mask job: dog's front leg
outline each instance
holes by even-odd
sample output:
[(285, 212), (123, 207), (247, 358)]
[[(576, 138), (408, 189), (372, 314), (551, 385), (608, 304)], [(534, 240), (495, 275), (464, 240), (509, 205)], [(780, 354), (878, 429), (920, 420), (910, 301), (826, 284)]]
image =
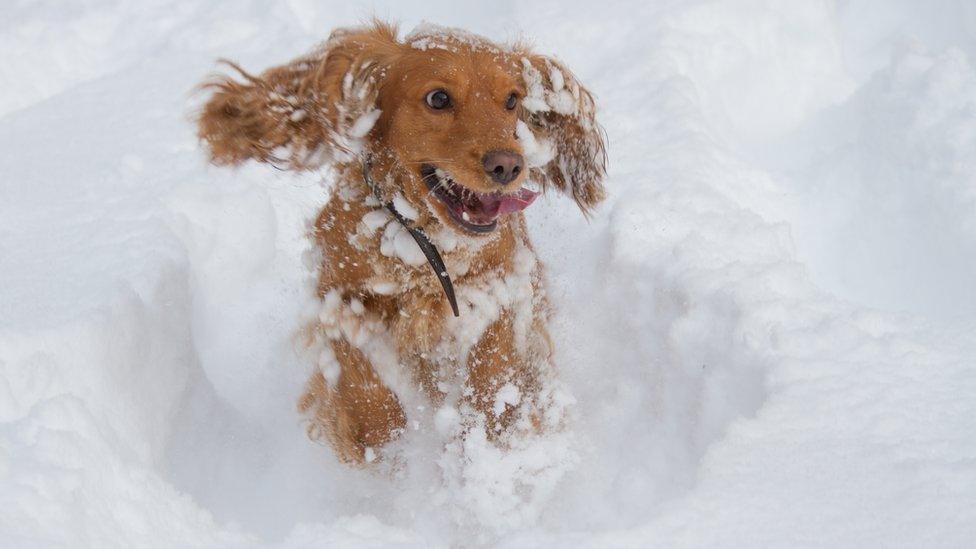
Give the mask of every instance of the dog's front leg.
[(538, 389), (538, 379), (535, 371), (516, 347), (511, 314), (505, 311), (500, 318), (492, 323), (469, 353), (467, 365), (468, 376), (464, 398), (477, 410), (484, 415), (486, 429), (489, 437), (494, 438), (507, 431), (517, 417), (520, 404), (534, 400)]
[(345, 462), (360, 463), (369, 460), (368, 449), (380, 447), (396, 437), (406, 423), (404, 412), (395, 394), (384, 385), (363, 353), (343, 339), (334, 339), (330, 343), (340, 368), (339, 376), (334, 385), (329, 384), (321, 372), (316, 372), (310, 380), (300, 404), (301, 411), (311, 413), (309, 432), (316, 439), (320, 434), (331, 443), (340, 459)]

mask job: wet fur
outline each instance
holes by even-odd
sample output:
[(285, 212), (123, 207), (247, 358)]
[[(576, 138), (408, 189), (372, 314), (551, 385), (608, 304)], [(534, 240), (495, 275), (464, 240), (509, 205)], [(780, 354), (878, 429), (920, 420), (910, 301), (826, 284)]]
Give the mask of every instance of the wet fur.
[[(547, 400), (540, 388), (552, 374), (542, 267), (531, 246), (522, 212), (504, 216), (491, 236), (469, 236), (448, 221), (443, 205), (431, 197), (418, 172), (422, 162), (433, 162), (465, 186), (484, 193), (499, 190), (486, 176), (479, 160), (486, 151), (502, 149), (523, 152), (527, 144), (515, 135), (520, 122), (542, 146), (536, 152), (545, 162), (530, 168), (529, 179), (570, 195), (586, 213), (604, 197), (605, 147), (592, 97), (559, 62), (533, 53), (524, 45), (500, 46), (474, 35), (431, 29), (400, 39), (394, 26), (376, 22), (365, 27), (337, 30), (320, 48), (287, 64), (253, 75), (230, 63), (237, 75), (217, 77), (204, 85), (211, 95), (198, 116), (198, 131), (215, 164), (234, 165), (252, 159), (299, 171), (330, 165), (336, 174), (335, 190), (315, 221), (312, 238), (320, 255), (317, 290), (323, 308), (304, 334), (317, 366), (298, 407), (308, 416), (310, 436), (329, 441), (342, 461), (362, 463), (370, 450), (382, 447), (405, 428), (407, 415), (395, 385), (414, 384), (436, 406), (451, 397), (484, 425), (490, 437), (500, 440), (518, 431), (543, 429)], [(362, 157), (372, 157), (371, 173), (385, 201), (399, 195), (417, 211), (415, 222), (439, 247), (458, 291), (462, 316), (454, 318), (428, 264), (408, 264), (382, 244), (397, 227), (372, 228), (366, 221), (384, 213), (364, 182)], [(453, 113), (433, 112), (422, 102), (426, 92), (435, 87), (447, 87), (458, 99)], [(518, 404), (499, 407), (496, 394), (503, 385), (515, 385), (521, 398)], [(514, 90), (522, 100), (515, 112), (504, 109), (504, 98)], [(524, 175), (501, 190), (511, 191), (524, 184)]]

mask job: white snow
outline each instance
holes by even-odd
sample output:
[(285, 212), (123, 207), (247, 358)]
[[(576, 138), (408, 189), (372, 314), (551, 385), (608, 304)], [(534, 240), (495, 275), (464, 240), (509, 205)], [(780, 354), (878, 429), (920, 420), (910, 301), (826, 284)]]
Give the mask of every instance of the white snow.
[[(305, 0), (281, 3), (160, 0), (134, 5), (92, 0), (75, 6), (11, 3), (0, 27), (0, 343), (0, 547), (428, 547), (432, 546), (587, 547), (968, 547), (976, 537), (976, 114), (976, 12), (966, 0), (730, 1), (473, 5), (413, 1), (381, 6)], [(398, 449), (408, 465), (384, 462), (382, 448), (369, 449), (375, 464), (362, 470), (340, 466), (326, 447), (309, 442), (294, 405), (310, 370), (319, 367), (334, 381), (334, 356), (305, 357), (296, 338), (302, 321), (323, 305), (308, 303), (308, 222), (326, 198), (328, 173), (295, 174), (253, 164), (232, 171), (207, 166), (188, 115), (201, 99), (193, 90), (224, 56), (255, 72), (308, 51), (334, 27), (352, 24), (371, 11), (401, 19), (407, 30), (424, 18), (503, 40), (525, 34), (540, 53), (554, 54), (594, 92), (609, 139), (608, 201), (587, 222), (572, 201), (551, 192), (526, 211), (535, 249), (544, 261), (555, 311), (551, 330), (561, 385), (548, 396), (568, 426), (545, 439), (501, 449), (475, 436), (437, 447), (461, 426), (465, 411), (412, 401), (418, 419)], [(362, 222), (364, 233), (386, 228), (389, 254), (424, 263), (409, 235), (380, 210)], [(472, 305), (520, 298), (525, 273), (486, 289), (497, 299), (459, 296)], [(369, 328), (361, 303), (351, 301), (335, 323), (350, 335)], [(520, 405), (513, 385), (498, 394), (495, 409)], [(396, 281), (376, 281), (377, 292), (397, 293)], [(362, 137), (375, 120), (362, 119), (351, 136)], [(544, 143), (534, 143), (530, 157), (552, 155)]]
[(512, 383), (506, 383), (497, 392), (493, 406), (492, 411), (497, 416), (503, 413), (508, 406), (518, 406), (521, 400), (521, 395), (517, 386)]
[[(410, 234), (399, 222), (393, 220), (391, 215), (390, 220), (386, 225), (380, 241), (380, 252), (387, 257), (396, 257), (408, 265), (413, 266), (423, 265), (428, 261), (419, 246)], [(412, 215), (416, 216), (417, 212), (413, 210)]]
[(518, 121), (516, 127), (516, 134), (522, 143), (523, 153), (527, 167), (536, 167), (543, 166), (554, 158), (555, 154), (554, 147), (548, 141), (537, 139), (536, 135), (531, 130), (524, 122)]
[(402, 194), (396, 193), (393, 200), (393, 204), (398, 213), (408, 220), (417, 220), (419, 217), (419, 212), (414, 208), (412, 204), (404, 198)]
[(378, 109), (374, 109), (356, 120), (348, 132), (351, 137), (361, 139), (366, 136), (375, 124), (382, 112)]

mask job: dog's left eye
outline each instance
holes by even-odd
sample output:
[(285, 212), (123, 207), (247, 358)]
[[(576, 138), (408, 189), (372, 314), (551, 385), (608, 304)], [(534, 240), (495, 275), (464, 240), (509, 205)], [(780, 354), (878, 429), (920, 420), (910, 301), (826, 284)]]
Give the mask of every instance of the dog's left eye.
[(446, 91), (442, 89), (437, 89), (429, 92), (426, 97), (426, 102), (431, 108), (439, 110), (447, 108), (451, 105), (451, 101), (450, 97)]
[(518, 98), (517, 94), (513, 92), (507, 97), (505, 106), (508, 110), (512, 110), (516, 107)]

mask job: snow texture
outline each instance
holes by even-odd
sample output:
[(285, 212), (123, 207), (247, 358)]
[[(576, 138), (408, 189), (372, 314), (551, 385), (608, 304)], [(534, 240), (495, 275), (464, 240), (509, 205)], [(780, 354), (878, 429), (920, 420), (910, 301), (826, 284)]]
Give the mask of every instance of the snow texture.
[[(378, 4), (301, 0), (282, 3), (92, 0), (70, 5), (16, 2), (4, 5), (0, 37), (0, 412), (0, 547), (759, 547), (969, 547), (976, 538), (976, 108), (976, 10), (965, 0), (603, 2), (470, 4), (436, 1)], [(339, 465), (328, 448), (309, 442), (294, 404), (312, 367), (336, 379), (334, 356), (302, 357), (296, 337), (302, 320), (328, 306), (305, 299), (316, 255), (307, 248), (308, 222), (327, 198), (329, 173), (294, 174), (252, 164), (233, 171), (207, 166), (188, 117), (202, 97), (192, 90), (223, 56), (255, 71), (305, 53), (334, 27), (352, 25), (370, 13), (399, 18), (407, 29), (427, 18), (426, 34), (457, 27), (505, 41), (524, 33), (541, 53), (554, 53), (595, 95), (609, 139), (608, 199), (587, 222), (571, 201), (550, 193), (525, 212), (549, 281), (555, 365), (562, 383), (547, 396), (568, 424), (547, 438), (502, 449), (477, 436), (455, 437), (465, 411), (422, 402), (397, 451), (406, 463), (390, 463), (379, 448), (367, 452), (377, 462), (362, 471)], [(359, 232), (389, 236), (388, 252), (410, 263), (424, 258), (384, 212), (363, 219)], [(474, 306), (518, 299), (524, 274), (489, 288), (461, 296)], [(334, 318), (336, 330), (368, 330), (362, 308), (353, 303)], [(522, 404), (513, 385), (498, 392), (495, 410)], [(543, 163), (554, 151), (525, 139), (530, 163)], [(361, 137), (379, 113), (355, 121), (349, 139)], [(393, 281), (377, 283), (377, 291), (396, 293)], [(412, 44), (421, 49), (443, 45), (429, 38)], [(439, 233), (438, 245), (458, 244)]]

